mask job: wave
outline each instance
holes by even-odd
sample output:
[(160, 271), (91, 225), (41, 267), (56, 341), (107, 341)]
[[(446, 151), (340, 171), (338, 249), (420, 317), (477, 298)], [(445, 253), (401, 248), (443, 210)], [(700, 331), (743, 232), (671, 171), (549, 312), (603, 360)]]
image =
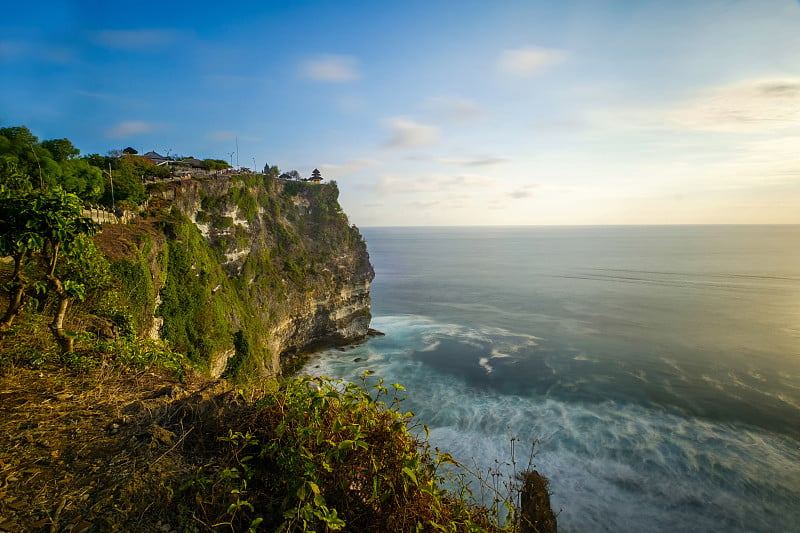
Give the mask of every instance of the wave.
[[(552, 503), (559, 514), (560, 531), (789, 531), (800, 522), (800, 441), (745, 424), (721, 422), (689, 416), (665, 409), (616, 400), (586, 402), (575, 396), (505, 392), (501, 389), (481, 386), (467, 370), (473, 370), (487, 380), (496, 379), (503, 365), (522, 365), (527, 351), (540, 349), (544, 339), (533, 335), (519, 335), (501, 328), (468, 328), (455, 324), (442, 324), (426, 317), (404, 315), (376, 318), (375, 327), (388, 334), (348, 352), (328, 351), (313, 357), (305, 369), (307, 373), (357, 381), (367, 369), (375, 372), (374, 377), (404, 384), (409, 394), (403, 408), (416, 412), (418, 421), (431, 427), (430, 443), (483, 470), (499, 465), (511, 470), (510, 439), (528, 443), (539, 440), (534, 448), (536, 468), (551, 479)], [(435, 358), (447, 358), (446, 343), (457, 342), (464, 350), (475, 349), (457, 371), (445, 370), (448, 361), (436, 363)], [(573, 387), (583, 387), (588, 376), (567, 380)], [(684, 378), (687, 372), (672, 360), (672, 371)], [(517, 455), (516, 462), (526, 463), (527, 453)]]

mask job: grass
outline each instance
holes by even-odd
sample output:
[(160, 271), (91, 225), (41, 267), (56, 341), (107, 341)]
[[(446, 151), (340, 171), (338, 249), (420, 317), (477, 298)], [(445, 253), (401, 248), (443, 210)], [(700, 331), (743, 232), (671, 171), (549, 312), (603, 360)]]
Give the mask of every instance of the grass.
[(244, 395), (224, 380), (209, 381), (185, 366), (183, 372), (165, 369), (163, 354), (138, 362), (105, 354), (96, 364), (75, 368), (49, 363), (40, 368), (5, 363), (0, 371), (0, 531), (162, 531), (513, 531), (513, 524), (500, 525), (495, 510), (472, 503), (465, 488), (453, 491), (445, 489), (446, 470), (460, 467), (451, 456), (431, 450), (408, 429), (414, 418), (400, 409), (402, 386), (380, 383), (373, 388), (322, 379), (292, 378), (262, 382), (261, 390)]

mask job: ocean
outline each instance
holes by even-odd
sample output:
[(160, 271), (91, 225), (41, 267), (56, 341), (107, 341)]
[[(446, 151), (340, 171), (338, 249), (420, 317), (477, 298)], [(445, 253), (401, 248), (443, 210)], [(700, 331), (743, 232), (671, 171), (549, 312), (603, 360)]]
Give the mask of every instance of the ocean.
[(517, 469), (525, 465), (533, 441), (535, 468), (548, 477), (560, 532), (641, 532), (645, 531), (750, 532), (800, 531), (800, 226), (619, 226), (581, 227), (363, 228), (376, 276), (372, 287), (373, 327), (387, 334), (347, 351), (327, 350), (310, 358), (305, 373), (358, 381), (365, 370), (408, 389), (403, 408), (415, 412), (417, 421), (430, 427), (430, 442), (478, 471), (510, 463), (513, 438)]

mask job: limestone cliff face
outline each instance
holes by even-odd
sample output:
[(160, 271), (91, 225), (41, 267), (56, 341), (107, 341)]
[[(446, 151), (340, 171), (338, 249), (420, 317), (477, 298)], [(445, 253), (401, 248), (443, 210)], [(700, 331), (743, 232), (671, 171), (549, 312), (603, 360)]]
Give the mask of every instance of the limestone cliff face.
[(374, 276), (364, 241), (356, 226), (350, 226), (339, 205), (337, 184), (308, 184), (255, 175), (168, 184), (152, 192), (151, 204), (162, 210), (172, 209), (162, 226), (167, 236), (166, 282), (158, 295), (163, 302), (156, 313), (163, 321), (161, 335), (207, 364), (213, 375), (227, 371), (278, 374), (292, 356), (317, 348), (354, 342), (366, 337), (370, 320), (370, 284)]

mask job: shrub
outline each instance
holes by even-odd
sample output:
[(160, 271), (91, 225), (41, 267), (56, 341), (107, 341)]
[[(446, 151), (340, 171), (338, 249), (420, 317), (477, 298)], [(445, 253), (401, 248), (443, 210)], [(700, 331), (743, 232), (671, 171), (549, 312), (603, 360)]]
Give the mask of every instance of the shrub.
[[(229, 459), (214, 472), (200, 472), (183, 488), (191, 491), (188, 496), (207, 512), (207, 524), (229, 525), (236, 531), (263, 525), (269, 530), (294, 531), (500, 531), (489, 510), (471, 503), (443, 489), (444, 478), (439, 471), (443, 464), (459, 465), (447, 454), (431, 453), (408, 429), (413, 413), (401, 413), (396, 393), (404, 388), (396, 384), (386, 388), (379, 380), (372, 394), (357, 385), (323, 379), (293, 378), (279, 382), (273, 391), (258, 402), (251, 419), (246, 424), (239, 423), (220, 439)], [(390, 406), (382, 401), (391, 397)]]

